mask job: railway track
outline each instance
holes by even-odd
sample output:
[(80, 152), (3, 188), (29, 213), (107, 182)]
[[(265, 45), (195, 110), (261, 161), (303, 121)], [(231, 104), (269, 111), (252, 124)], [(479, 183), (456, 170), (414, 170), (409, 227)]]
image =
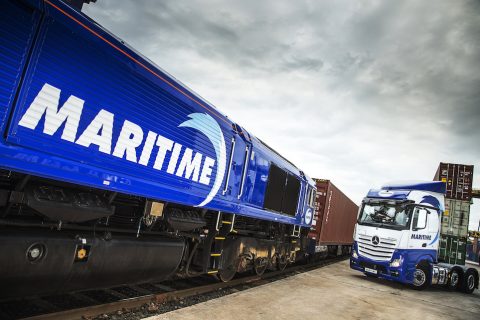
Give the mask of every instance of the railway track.
[[(166, 281), (154, 284), (145, 284), (137, 286), (120, 287), (102, 290), (97, 290), (57, 296), (52, 296), (22, 300), (6, 301), (0, 304), (0, 319), (7, 319), (51, 320), (80, 319), (92, 319), (99, 317), (110, 319), (106, 315), (113, 314), (112, 318), (121, 318), (122, 314), (129, 313), (141, 308), (147, 308), (153, 314), (162, 313), (157, 306), (178, 301), (183, 302), (184, 299), (200, 296), (224, 290), (257, 286), (296, 274), (319, 268), (348, 258), (344, 256), (322, 260), (307, 264), (295, 264), (282, 271), (275, 271), (267, 272), (260, 276), (256, 275), (249, 275), (236, 278), (228, 282), (219, 282), (210, 276), (205, 276), (187, 279)], [(229, 294), (228, 291), (220, 295)], [(173, 309), (179, 308), (175, 305)]]

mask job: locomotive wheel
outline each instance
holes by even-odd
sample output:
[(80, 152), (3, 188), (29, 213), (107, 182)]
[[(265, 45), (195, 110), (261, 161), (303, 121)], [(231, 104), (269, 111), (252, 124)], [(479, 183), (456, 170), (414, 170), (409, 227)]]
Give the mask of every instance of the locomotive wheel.
[(255, 273), (259, 276), (263, 275), (267, 268), (268, 264), (268, 260), (265, 258), (256, 258), (254, 262), (254, 269)]
[(284, 271), (288, 263), (288, 260), (286, 256), (284, 255), (282, 255), (277, 257), (277, 269), (280, 271)]
[(238, 269), (241, 262), (241, 258), (239, 257), (233, 257), (225, 260), (227, 260), (228, 261), (224, 261), (225, 267), (222, 267), (217, 274), (219, 279), (223, 282), (227, 282), (233, 279), (236, 274)]
[(233, 279), (236, 274), (236, 268), (234, 264), (231, 264), (226, 267), (226, 268), (219, 270), (218, 275), (219, 279), (223, 282), (227, 282)]

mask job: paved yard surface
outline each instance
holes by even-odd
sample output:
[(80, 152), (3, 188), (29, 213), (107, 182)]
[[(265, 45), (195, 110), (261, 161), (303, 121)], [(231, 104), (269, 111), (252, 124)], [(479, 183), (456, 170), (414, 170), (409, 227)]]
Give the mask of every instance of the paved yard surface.
[(440, 288), (430, 289), (421, 292), (412, 290), (402, 285), (377, 279), (366, 278), (363, 274), (350, 270), (347, 260), (319, 269), (290, 277), (286, 279), (232, 294), (227, 296), (161, 315), (148, 318), (150, 320), (158, 320), (237, 319), (261, 320), (270, 319), (391, 319), (397, 320), (402, 319), (480, 319), (480, 294), (478, 289), (471, 295), (447, 291)]

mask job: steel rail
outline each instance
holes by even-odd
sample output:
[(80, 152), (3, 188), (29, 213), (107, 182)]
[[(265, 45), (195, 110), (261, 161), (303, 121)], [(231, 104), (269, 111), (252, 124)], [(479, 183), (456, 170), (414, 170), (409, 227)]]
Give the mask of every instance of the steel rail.
[(161, 293), (146, 295), (117, 301), (109, 303), (90, 306), (45, 314), (24, 318), (26, 320), (75, 320), (95, 317), (104, 314), (112, 313), (124, 309), (133, 309), (140, 308), (142, 305), (152, 303), (161, 303), (168, 302), (216, 291), (216, 290), (235, 287), (244, 284), (263, 284), (262, 280), (266, 280), (281, 276), (287, 276), (293, 273), (300, 272), (305, 272), (332, 264), (347, 259), (344, 255), (343, 257), (317, 261), (309, 264), (301, 265), (294, 265), (283, 271), (274, 271), (265, 273), (261, 276), (257, 275), (243, 277), (232, 280), (228, 282), (221, 282), (184, 289)]

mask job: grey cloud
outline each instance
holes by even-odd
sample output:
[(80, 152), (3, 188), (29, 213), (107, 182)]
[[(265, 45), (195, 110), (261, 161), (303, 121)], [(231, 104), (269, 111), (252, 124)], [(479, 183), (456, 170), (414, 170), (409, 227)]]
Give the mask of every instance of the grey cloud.
[[(173, 1), (99, 0), (96, 4), (85, 5), (85, 12), (214, 104), (220, 110), (283, 154), (312, 176), (330, 178), (357, 202), (372, 185), (379, 185), (388, 180), (409, 179), (431, 179), (439, 161), (457, 162), (477, 165), (476, 184), (480, 185), (480, 61), (480, 8), (478, 1), (372, 1)], [(475, 203), (473, 221), (480, 219), (480, 205)]]

